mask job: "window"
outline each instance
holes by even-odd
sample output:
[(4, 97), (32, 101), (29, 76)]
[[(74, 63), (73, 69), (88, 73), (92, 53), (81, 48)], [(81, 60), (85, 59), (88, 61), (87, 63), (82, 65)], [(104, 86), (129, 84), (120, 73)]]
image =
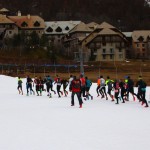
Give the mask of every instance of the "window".
[(119, 59), (122, 59), (123, 57), (123, 55), (121, 54), (119, 54)]
[(12, 34), (12, 31), (9, 31), (9, 34)]
[(119, 48), (119, 52), (122, 52), (122, 50), (123, 49)]
[(53, 29), (50, 27), (49, 27), (45, 30), (48, 32), (53, 32)]
[(106, 49), (103, 49), (103, 53), (106, 53)]
[(40, 25), (40, 24), (37, 20), (34, 24), (35, 27), (39, 27)]
[(114, 52), (112, 47), (110, 50), (110, 53), (113, 53)]
[(110, 55), (110, 59), (113, 59), (114, 58), (113, 55)]
[(137, 47), (139, 47), (139, 44), (137, 42)]
[(106, 42), (102, 42), (102, 45), (105, 46), (106, 46)]
[(68, 25), (65, 29), (65, 30), (69, 30), (69, 29)]
[(145, 47), (145, 44), (142, 44), (142, 47)]
[(27, 27), (29, 25), (25, 22), (24, 22), (20, 25), (23, 27)]
[(58, 26), (55, 31), (58, 32), (62, 32), (62, 29)]
[(103, 59), (106, 59), (106, 55), (103, 55)]

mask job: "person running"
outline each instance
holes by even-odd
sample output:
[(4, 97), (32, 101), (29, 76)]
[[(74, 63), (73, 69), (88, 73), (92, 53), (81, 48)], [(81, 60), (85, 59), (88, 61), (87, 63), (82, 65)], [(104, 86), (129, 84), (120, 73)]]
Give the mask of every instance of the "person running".
[(103, 76), (100, 76), (100, 87), (99, 91), (102, 92), (103, 92), (103, 94), (101, 98), (104, 98), (106, 95), (106, 100), (108, 100), (107, 93), (106, 94), (106, 89), (105, 85), (106, 87), (105, 82), (105, 78), (104, 80)]
[(38, 97), (39, 95), (39, 90), (40, 92), (40, 96), (41, 94), (40, 85), (40, 81), (38, 77), (36, 76), (34, 80), (35, 88), (37, 95)]
[(135, 100), (135, 96), (133, 96), (137, 94), (134, 93), (134, 83), (132, 79), (131, 80), (130, 76), (128, 76), (127, 81), (127, 101), (129, 101), (129, 93), (131, 93), (133, 97), (134, 102)]
[(59, 99), (61, 97), (60, 94), (60, 92), (62, 96), (64, 94), (62, 93), (64, 92), (60, 91), (61, 85), (62, 85), (61, 80), (59, 76), (57, 76), (56, 80), (55, 78), (55, 83), (53, 83), (57, 85), (56, 89), (57, 87), (57, 92)]
[(30, 91), (30, 96), (33, 92), (33, 96), (35, 93), (33, 89), (32, 90), (32, 85), (33, 81), (31, 77), (29, 76), (27, 76), (26, 89), (27, 87), (27, 96), (29, 96), (29, 89)]
[(18, 80), (18, 87), (17, 88), (19, 92), (19, 94), (22, 94), (23, 96), (22, 83), (23, 83), (19, 75)]
[(74, 106), (74, 97), (76, 94), (79, 102), (79, 108), (82, 108), (82, 105), (83, 101), (82, 103), (81, 92), (81, 80), (76, 78), (76, 76), (74, 76), (74, 78), (71, 83), (69, 91), (70, 90), (72, 92), (71, 97), (71, 106)]
[(100, 81), (101, 83), (100, 77), (98, 77), (97, 82), (97, 86), (96, 90), (97, 94), (97, 97), (99, 97), (101, 93), (101, 98), (104, 94), (103, 95), (103, 91), (99, 90), (100, 88)]
[(137, 83), (136, 84), (137, 88), (138, 87), (137, 99), (138, 98), (141, 103), (142, 100), (142, 105), (146, 104), (145, 108), (146, 107), (149, 107), (145, 97), (146, 93), (146, 88), (147, 84), (143, 81), (141, 76), (139, 76), (139, 79)]
[(42, 92), (47, 90), (44, 89), (44, 79), (43, 81), (42, 77), (39, 77), (40, 85), (39, 84), (40, 92), (40, 96), (42, 96)]
[(121, 95), (121, 99), (124, 101), (121, 103), (125, 103), (126, 92), (127, 92), (126, 86), (125, 82), (124, 82), (120, 80), (119, 85), (119, 86), (121, 90), (120, 95)]
[(86, 97), (85, 94), (85, 79), (81, 73), (80, 77), (81, 85), (81, 96)]
[(66, 79), (62, 79), (64, 80), (61, 80), (62, 86), (63, 84), (63, 89), (65, 96), (66, 98), (68, 94), (68, 91), (66, 89), (69, 83)]
[(54, 89), (53, 91), (53, 82), (52, 78), (48, 75), (47, 77), (46, 75), (45, 81), (44, 81), (46, 85), (47, 95), (47, 96), (52, 97), (51, 92), (50, 94), (50, 89), (53, 93), (54, 92), (55, 95), (56, 93)]
[(111, 93), (113, 86), (114, 81), (113, 80), (112, 81), (108, 75), (107, 78), (106, 82), (105, 82), (108, 87), (108, 92), (107, 92), (110, 97), (111, 97), (112, 101), (114, 101), (114, 97)]
[(118, 104), (119, 104), (119, 89), (120, 89), (119, 85), (119, 81), (117, 79), (114, 83), (115, 94), (115, 98), (117, 102), (115, 103)]
[(86, 92), (86, 96), (85, 100), (89, 100), (89, 98), (90, 96), (92, 101), (93, 100), (93, 96), (91, 96), (91, 94), (89, 92), (90, 88), (92, 84), (92, 82), (87, 78), (89, 77), (85, 77), (86, 82), (86, 86), (85, 90)]

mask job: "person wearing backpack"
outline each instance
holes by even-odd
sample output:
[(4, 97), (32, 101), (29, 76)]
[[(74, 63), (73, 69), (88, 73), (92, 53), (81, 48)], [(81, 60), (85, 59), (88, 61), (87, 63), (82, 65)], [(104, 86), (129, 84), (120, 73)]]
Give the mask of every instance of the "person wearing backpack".
[(79, 102), (79, 108), (82, 108), (82, 105), (83, 101), (82, 103), (81, 92), (80, 94), (81, 90), (81, 80), (76, 78), (76, 76), (74, 76), (74, 78), (71, 83), (69, 90), (72, 92), (71, 97), (71, 106), (74, 106), (74, 97), (76, 94)]
[(138, 90), (137, 97), (139, 100), (140, 103), (142, 100), (142, 105), (146, 104), (145, 107), (149, 107), (145, 97), (146, 95), (146, 88), (147, 84), (143, 81), (141, 76), (139, 76), (139, 79), (137, 83), (136, 82), (136, 87), (138, 87)]

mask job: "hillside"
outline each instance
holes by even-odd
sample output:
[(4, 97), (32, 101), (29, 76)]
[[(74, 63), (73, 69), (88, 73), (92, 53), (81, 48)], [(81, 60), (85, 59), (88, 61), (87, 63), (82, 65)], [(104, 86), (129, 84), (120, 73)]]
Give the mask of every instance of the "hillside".
[(150, 29), (150, 21), (149, 23), (150, 17), (150, 8), (145, 2), (145, 0), (104, 0), (73, 0), (75, 1), (69, 0), (17, 0), (3, 0), (0, 4), (0, 8), (4, 7), (10, 10), (14, 15), (19, 10), (21, 10), (22, 14), (36, 14), (41, 16), (46, 20), (81, 20), (85, 22), (89, 22), (94, 21), (100, 23), (103, 21), (107, 21), (121, 29), (123, 31), (131, 31), (135, 29)]

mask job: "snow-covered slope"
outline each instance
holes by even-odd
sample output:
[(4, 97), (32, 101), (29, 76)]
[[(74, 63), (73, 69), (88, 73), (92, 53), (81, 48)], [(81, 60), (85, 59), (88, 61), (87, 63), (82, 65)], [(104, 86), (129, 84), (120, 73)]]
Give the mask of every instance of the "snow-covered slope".
[[(142, 107), (138, 101), (133, 101), (131, 96), (130, 101), (123, 104), (121, 103), (117, 105), (109, 100), (101, 99), (97, 96), (95, 91), (96, 87), (96, 83), (92, 85), (91, 92), (95, 98), (93, 100), (85, 101), (82, 109), (79, 109), (79, 104), (76, 98), (74, 107), (70, 107), (70, 92), (68, 97), (63, 97), (58, 99), (58, 95), (53, 95), (53, 98), (49, 99), (44, 92), (42, 97), (38, 97), (33, 95), (29, 96), (23, 95), (19, 95), (17, 89), (17, 80), (18, 79), (4, 76), (0, 76), (0, 150), (134, 150), (149, 150), (150, 146), (150, 109), (148, 108)], [(147, 89), (147, 99), (150, 99), (150, 88)], [(25, 89), (25, 79), (24, 82), (24, 93)]]

